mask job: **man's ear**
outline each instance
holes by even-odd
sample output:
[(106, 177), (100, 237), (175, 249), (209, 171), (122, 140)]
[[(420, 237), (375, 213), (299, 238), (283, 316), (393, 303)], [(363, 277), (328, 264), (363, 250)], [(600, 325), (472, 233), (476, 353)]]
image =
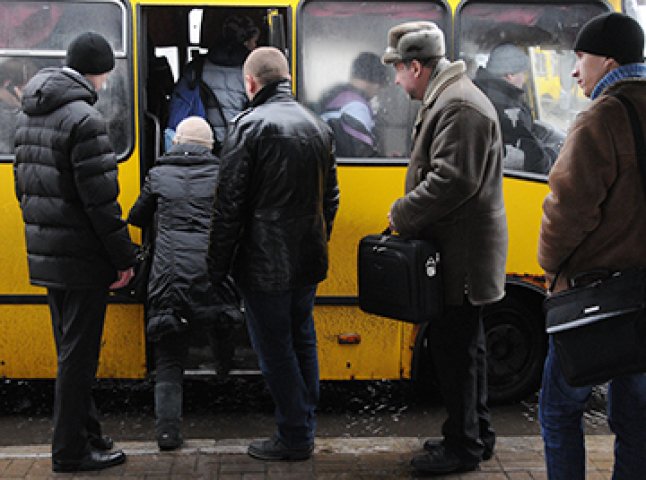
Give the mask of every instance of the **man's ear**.
[(606, 73), (607, 73), (619, 67), (620, 65), (614, 58), (608, 57), (604, 60), (603, 65), (604, 69)]
[(410, 68), (411, 68), (415, 77), (418, 78), (421, 76), (423, 68), (422, 63), (415, 59), (413, 59), (410, 64)]
[(245, 87), (246, 93), (251, 101), (259, 89), (259, 84), (253, 76), (249, 74), (244, 74)]

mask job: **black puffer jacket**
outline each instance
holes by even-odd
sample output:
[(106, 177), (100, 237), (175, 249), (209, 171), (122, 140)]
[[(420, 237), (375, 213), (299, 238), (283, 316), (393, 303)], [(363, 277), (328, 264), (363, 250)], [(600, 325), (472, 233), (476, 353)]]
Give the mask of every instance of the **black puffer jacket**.
[(331, 131), (325, 123), (294, 100), (287, 80), (268, 85), (255, 96), (252, 107), (234, 119), (223, 146), (220, 177), (214, 210), (209, 249), (209, 268), (214, 282), (220, 281), (230, 269), (239, 285), (257, 291), (282, 291), (318, 283), (325, 278), (328, 266), (327, 243), (338, 206), (339, 196)]
[(217, 158), (210, 153), (207, 147), (192, 144), (172, 145), (169, 152), (160, 158), (148, 174), (139, 197), (129, 213), (128, 222), (141, 227), (147, 226), (157, 212), (155, 251), (148, 287), (149, 317), (170, 314), (192, 319), (212, 319), (236, 297), (232, 292), (218, 291), (217, 295), (212, 291), (207, 272), (206, 256), (212, 207), (219, 167)]
[(69, 69), (48, 68), (40, 71), (26, 85), (22, 102), (23, 110), (19, 117), (16, 138), (16, 156), (14, 168), (16, 194), (21, 206), (26, 227), (26, 238), (30, 278), (32, 284), (55, 288), (82, 288), (106, 286), (116, 279), (116, 270), (124, 270), (135, 264), (135, 249), (131, 241), (118, 203), (117, 162), (108, 138), (104, 121), (99, 112), (92, 106), (97, 100), (97, 94), (92, 86), (84, 77)]

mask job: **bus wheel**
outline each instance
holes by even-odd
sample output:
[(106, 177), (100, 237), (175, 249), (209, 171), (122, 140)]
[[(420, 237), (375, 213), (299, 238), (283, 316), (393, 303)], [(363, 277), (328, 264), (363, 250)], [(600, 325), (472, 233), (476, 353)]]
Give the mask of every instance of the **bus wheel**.
[(485, 307), (483, 317), (487, 349), (487, 367), (489, 400), (493, 403), (520, 401), (537, 390), (540, 384), (547, 343), (543, 328), (543, 320), (540, 308), (540, 299), (532, 301), (530, 296), (526, 295), (516, 297), (508, 292), (507, 296), (498, 303)]

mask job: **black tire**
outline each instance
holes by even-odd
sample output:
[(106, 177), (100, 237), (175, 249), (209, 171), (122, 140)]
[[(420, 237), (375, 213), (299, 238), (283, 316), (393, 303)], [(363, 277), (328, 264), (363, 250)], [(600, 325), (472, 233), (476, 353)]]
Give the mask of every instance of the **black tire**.
[(532, 299), (531, 295), (514, 296), (514, 291), (508, 292), (507, 296), (498, 303), (485, 307), (483, 317), (487, 349), (487, 367), (489, 402), (494, 403), (508, 403), (524, 399), (537, 390), (540, 385), (547, 344), (547, 340), (543, 328), (543, 318), (540, 307), (540, 298)]

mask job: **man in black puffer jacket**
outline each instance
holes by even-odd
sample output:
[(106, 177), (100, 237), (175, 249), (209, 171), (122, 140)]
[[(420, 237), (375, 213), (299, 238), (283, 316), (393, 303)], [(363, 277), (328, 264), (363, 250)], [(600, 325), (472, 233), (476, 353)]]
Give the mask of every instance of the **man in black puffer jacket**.
[(303, 460), (309, 458), (313, 449), (315, 426), (315, 409), (318, 399), (318, 365), (315, 329), (312, 314), (316, 285), (326, 277), (328, 265), (327, 244), (339, 201), (332, 133), (325, 123), (295, 101), (291, 94), (289, 68), (285, 56), (275, 48), (263, 47), (253, 51), (246, 60), (243, 70), (246, 90), (252, 106), (233, 120), (223, 145), (219, 182), (215, 201), (208, 256), (209, 269), (214, 286), (222, 281), (230, 269), (242, 293), (248, 330), (262, 371), (276, 405), (277, 432), (271, 439), (251, 443), (248, 452), (251, 456), (264, 460)]
[(65, 68), (44, 68), (25, 85), (15, 141), (16, 147), (14, 169), (16, 193), (24, 218), (30, 282), (46, 288), (58, 358), (58, 366), (55, 393), (52, 463), (54, 471), (98, 470), (125, 462), (123, 451), (105, 452), (112, 448), (112, 439), (102, 436), (91, 394), (91, 388), (96, 372), (109, 289), (124, 287), (132, 277), (136, 254), (118, 205), (117, 161), (107, 136), (105, 122), (93, 105), (114, 64), (113, 50), (103, 37), (94, 33), (85, 33), (76, 38), (68, 48)]

